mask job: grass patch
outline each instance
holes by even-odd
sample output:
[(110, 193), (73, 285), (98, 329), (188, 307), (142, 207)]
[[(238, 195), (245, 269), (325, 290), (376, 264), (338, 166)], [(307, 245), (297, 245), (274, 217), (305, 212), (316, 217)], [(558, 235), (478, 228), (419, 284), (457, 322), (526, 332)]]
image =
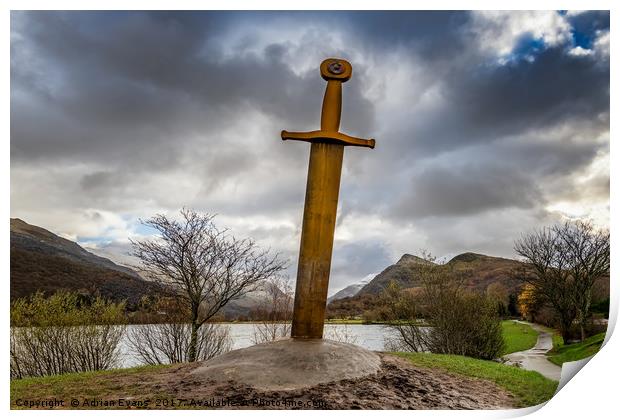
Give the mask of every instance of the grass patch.
[(111, 390), (117, 389), (130, 390), (126, 385), (122, 386), (114, 382), (120, 377), (136, 377), (170, 367), (172, 365), (148, 365), (132, 368), (72, 373), (50, 376), (15, 379), (10, 381), (11, 408), (25, 408), (14, 405), (18, 399), (27, 400), (50, 398), (64, 399), (67, 403), (72, 398), (76, 397), (89, 398), (102, 397)]
[(548, 379), (537, 372), (525, 370), (512, 366), (508, 366), (495, 362), (471, 358), (463, 356), (426, 353), (412, 353), (398, 352), (394, 354), (409, 360), (414, 364), (423, 367), (442, 369), (449, 372), (480, 379), (490, 380), (505, 389), (515, 397), (519, 407), (526, 407), (536, 405), (548, 401), (556, 391), (559, 382)]
[(548, 360), (559, 366), (566, 362), (577, 361), (592, 356), (598, 352), (605, 338), (605, 333), (601, 333), (588, 338), (582, 342), (568, 345), (560, 345), (556, 347), (554, 342), (554, 349), (547, 353)]
[(529, 325), (509, 320), (502, 322), (502, 332), (505, 343), (503, 355), (529, 349), (535, 346), (539, 334)]
[(352, 324), (361, 325), (365, 323), (363, 319), (344, 319), (334, 318), (332, 319), (327, 319), (325, 320), (325, 324)]
[(553, 348), (555, 350), (561, 347), (564, 343), (563, 338), (559, 332), (555, 331), (554, 331), (552, 336)]

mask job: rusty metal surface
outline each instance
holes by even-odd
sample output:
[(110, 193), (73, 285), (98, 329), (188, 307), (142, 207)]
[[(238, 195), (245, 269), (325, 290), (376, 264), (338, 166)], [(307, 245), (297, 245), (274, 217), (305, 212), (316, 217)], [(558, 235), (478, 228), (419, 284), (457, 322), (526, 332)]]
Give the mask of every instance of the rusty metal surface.
[(331, 58), (323, 61), (320, 67), (321, 75), (327, 82), (322, 109), (320, 130), (303, 133), (282, 131), (282, 140), (290, 139), (311, 142), (311, 146), (302, 229), (291, 337), (296, 338), (322, 338), (329, 279), (342, 165), (344, 146), (357, 146), (374, 148), (376, 140), (355, 138), (339, 132), (342, 103), (342, 83), (350, 79), (353, 67), (346, 60)]

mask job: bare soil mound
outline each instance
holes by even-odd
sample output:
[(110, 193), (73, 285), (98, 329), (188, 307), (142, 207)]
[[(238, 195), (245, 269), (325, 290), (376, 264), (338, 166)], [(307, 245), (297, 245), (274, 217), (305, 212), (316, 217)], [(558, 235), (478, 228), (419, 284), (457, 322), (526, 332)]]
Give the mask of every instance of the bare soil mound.
[[(138, 390), (132, 380), (133, 395), (171, 395), (177, 402), (175, 406), (181, 408), (266, 409), (418, 409), (498, 409), (514, 407), (514, 399), (508, 392), (489, 381), (474, 379), (437, 370), (418, 367), (396, 356), (381, 354), (381, 368), (378, 373), (357, 379), (335, 381), (301, 389), (282, 391), (263, 391), (233, 381), (223, 382), (215, 380), (197, 378), (189, 373), (196, 368), (195, 364), (169, 368), (165, 371), (158, 371), (141, 380)], [(119, 394), (122, 394), (123, 384), (118, 384)]]

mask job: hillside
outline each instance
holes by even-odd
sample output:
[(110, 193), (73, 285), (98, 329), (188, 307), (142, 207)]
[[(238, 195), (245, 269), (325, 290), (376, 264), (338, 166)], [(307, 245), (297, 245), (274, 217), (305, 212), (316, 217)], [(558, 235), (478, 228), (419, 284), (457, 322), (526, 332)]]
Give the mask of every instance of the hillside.
[(524, 283), (514, 276), (514, 271), (523, 266), (522, 262), (510, 259), (490, 256), (468, 252), (458, 255), (448, 262), (454, 269), (462, 274), (465, 282), (464, 286), (470, 289), (478, 291), (485, 291), (488, 286), (492, 283), (498, 282), (504, 286), (511, 293), (518, 293)]
[[(433, 263), (413, 255), (404, 254), (396, 263), (388, 267), (375, 277), (355, 295), (331, 300), (328, 305), (327, 312), (329, 318), (344, 318), (350, 316), (358, 316), (367, 311), (372, 311), (380, 306), (378, 297), (385, 288), (393, 281), (404, 289), (420, 287), (419, 269), (424, 264), (433, 264)], [(512, 294), (518, 294), (522, 284), (519, 280), (515, 279), (512, 272), (523, 263), (515, 260), (467, 252), (456, 256), (445, 264), (453, 265), (455, 270), (461, 274), (466, 288), (482, 292), (492, 283), (499, 282)]]
[(29, 296), (39, 290), (45, 293), (52, 293), (60, 289), (75, 291), (91, 296), (97, 294), (116, 301), (126, 300), (129, 309), (135, 307), (143, 295), (150, 293), (153, 289), (152, 283), (146, 281), (130, 268), (118, 265), (106, 258), (101, 257), (87, 251), (76, 243), (58, 236), (40, 227), (31, 225), (19, 219), (10, 219), (10, 295), (11, 299)]
[[(466, 287), (475, 290), (484, 291), (489, 284), (496, 282), (503, 284), (511, 292), (515, 292), (521, 287), (521, 283), (512, 276), (512, 272), (523, 263), (518, 261), (468, 252), (459, 255), (446, 262), (463, 275)], [(357, 295), (369, 294), (374, 295), (381, 293), (392, 280), (405, 289), (420, 286), (418, 270), (422, 264), (433, 264), (433, 263), (418, 257), (408, 254), (404, 254), (397, 263), (388, 267), (374, 278), (363, 288), (359, 291)]]
[[(11, 299), (26, 297), (38, 291), (50, 294), (60, 290), (76, 291), (88, 296), (100, 295), (115, 301), (127, 300), (127, 310), (134, 311), (141, 298), (146, 295), (157, 295), (157, 286), (153, 283), (145, 280), (135, 271), (121, 264), (130, 258), (111, 253), (102, 255), (95, 255), (102, 250), (88, 251), (76, 243), (61, 237), (43, 228), (29, 224), (20, 219), (11, 219), (10, 224), (10, 293)], [(255, 291), (249, 292), (231, 301), (221, 309), (220, 316), (228, 320), (249, 319), (268, 298), (267, 293), (260, 288)]]
[(426, 260), (409, 254), (404, 254), (396, 263), (388, 267), (375, 277), (356, 294), (359, 295), (369, 294), (374, 295), (380, 294), (390, 282), (394, 281), (404, 288), (414, 287), (418, 285), (417, 279), (418, 269), (421, 265), (434, 264)]

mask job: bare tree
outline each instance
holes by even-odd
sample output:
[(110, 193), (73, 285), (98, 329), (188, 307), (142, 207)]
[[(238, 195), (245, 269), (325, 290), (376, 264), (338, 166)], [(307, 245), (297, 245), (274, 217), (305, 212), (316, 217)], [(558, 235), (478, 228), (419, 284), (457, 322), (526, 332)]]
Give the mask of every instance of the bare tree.
[(565, 342), (570, 339), (570, 332), (573, 322), (577, 319), (580, 326), (581, 340), (585, 339), (584, 327), (589, 312), (594, 284), (597, 279), (609, 274), (610, 260), (610, 238), (609, 231), (595, 229), (590, 222), (576, 221), (545, 228), (530, 234), (525, 235), (515, 243), (515, 251), (527, 262), (527, 268), (521, 271), (520, 276), (534, 287), (536, 293), (545, 299), (554, 309), (559, 319), (560, 329)]
[(263, 289), (266, 294), (266, 299), (260, 304), (256, 314), (260, 320), (254, 325), (253, 342), (257, 344), (265, 342), (274, 341), (290, 335), (291, 327), (293, 303), (293, 285), (288, 277), (278, 276), (264, 282)]
[[(192, 331), (190, 321), (190, 310), (183, 302), (173, 297), (160, 296), (150, 305), (150, 309), (157, 313), (159, 323), (147, 323), (128, 327), (127, 334), (128, 347), (135, 357), (143, 363), (150, 364), (167, 364), (188, 362)], [(231, 350), (232, 340), (230, 336), (230, 327), (214, 323), (205, 323), (198, 328), (195, 356), (195, 360), (207, 360)]]
[[(161, 324), (145, 324), (130, 326), (127, 333), (128, 345), (131, 351), (141, 362), (152, 365), (180, 363), (189, 361), (189, 350), (191, 343), (191, 324), (175, 322)], [(197, 334), (196, 350), (195, 355), (196, 360), (207, 360), (229, 351), (232, 347), (232, 343), (229, 326), (211, 323), (207, 323), (199, 327)]]
[(182, 209), (180, 221), (174, 220), (161, 213), (142, 223), (160, 232), (160, 237), (154, 240), (132, 241), (133, 249), (132, 254), (140, 259), (142, 264), (140, 268), (146, 276), (172, 291), (182, 301), (188, 306), (190, 313), (191, 334), (188, 357), (188, 361), (195, 361), (197, 354), (198, 331), (201, 326), (217, 314), (219, 310), (231, 300), (239, 297), (249, 291), (254, 290), (261, 281), (271, 278), (284, 269), (284, 263), (277, 254), (271, 254), (269, 250), (261, 250), (252, 239), (238, 239), (230, 235), (227, 230), (219, 230), (213, 222), (214, 215), (198, 213), (189, 209)]

